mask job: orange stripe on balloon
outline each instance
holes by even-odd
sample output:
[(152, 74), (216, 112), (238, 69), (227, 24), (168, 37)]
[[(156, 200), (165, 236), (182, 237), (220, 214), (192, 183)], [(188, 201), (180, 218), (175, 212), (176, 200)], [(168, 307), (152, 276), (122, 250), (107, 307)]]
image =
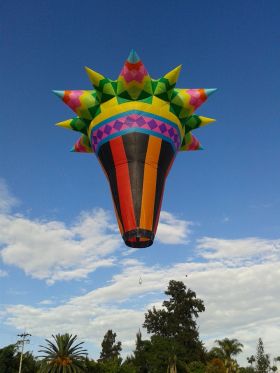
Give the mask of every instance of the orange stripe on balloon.
[(158, 161), (161, 147), (162, 140), (159, 138), (150, 135), (146, 155), (144, 173), (143, 185), (142, 200), (141, 209), (140, 224), (140, 228), (152, 230), (153, 224), (154, 207), (156, 190), (157, 172)]
[(125, 151), (122, 138), (121, 136), (110, 141), (110, 145), (113, 157), (116, 173), (117, 184), (122, 220), (124, 231), (128, 231), (132, 230), (136, 228), (136, 221), (134, 212), (134, 208), (131, 189), (129, 170)]

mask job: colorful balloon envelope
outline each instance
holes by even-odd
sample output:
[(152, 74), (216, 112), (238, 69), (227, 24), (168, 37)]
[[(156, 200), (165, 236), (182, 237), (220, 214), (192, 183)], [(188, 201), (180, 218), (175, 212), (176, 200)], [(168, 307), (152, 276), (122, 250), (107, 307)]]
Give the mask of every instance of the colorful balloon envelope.
[(142, 248), (152, 245), (157, 229), (161, 207), (165, 181), (176, 155), (178, 151), (188, 151), (201, 149), (200, 144), (191, 131), (214, 121), (213, 119), (195, 115), (195, 110), (217, 89), (179, 89), (175, 88), (181, 67), (179, 66), (161, 78), (156, 80), (151, 78), (135, 51), (132, 50), (127, 59), (117, 80), (111, 80), (88, 68), (86, 70), (95, 90), (77, 90), (53, 91), (77, 114), (75, 118), (64, 121), (56, 125), (83, 133), (71, 151), (76, 152), (95, 153), (109, 182), (120, 232), (126, 244), (131, 247)]

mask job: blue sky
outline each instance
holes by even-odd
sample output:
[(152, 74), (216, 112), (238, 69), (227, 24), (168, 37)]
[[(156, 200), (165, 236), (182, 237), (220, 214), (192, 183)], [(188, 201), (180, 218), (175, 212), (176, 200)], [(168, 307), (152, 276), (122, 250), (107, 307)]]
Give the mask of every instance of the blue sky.
[[(237, 337), (244, 345), (244, 357), (254, 353), (257, 340), (261, 336), (269, 353), (276, 354), (276, 341), (280, 339), (279, 296), (280, 232), (279, 117), (279, 57), (279, 19), (280, 5), (278, 1), (203, 1), (199, 2), (181, 1), (142, 2), (126, 1), (83, 1), (82, 6), (73, 1), (31, 1), (25, 2), (7, 2), (1, 5), (1, 52), (0, 199), (0, 221), (1, 345), (15, 342), (17, 334), (25, 329), (33, 335), (30, 348), (36, 351), (38, 344), (53, 333), (67, 331), (76, 333), (86, 342), (91, 356), (98, 356), (99, 344), (107, 328), (115, 329), (126, 351), (132, 348), (136, 333), (143, 320), (144, 311), (153, 304), (160, 304), (169, 279), (187, 280), (187, 284), (205, 301), (206, 311), (200, 321), (200, 332), (207, 346), (211, 347), (216, 338)], [(217, 92), (199, 110), (199, 114), (217, 119), (216, 123), (195, 131), (205, 150), (179, 154), (167, 180), (157, 241), (152, 247), (144, 250), (128, 250), (119, 239), (107, 182), (94, 156), (69, 152), (78, 135), (52, 125), (74, 115), (50, 91), (54, 89), (90, 89), (91, 85), (84, 70), (86, 65), (113, 79), (117, 77), (131, 48), (136, 50), (152, 77), (158, 78), (179, 64), (184, 65), (177, 86), (183, 88), (218, 88)], [(140, 287), (138, 281), (140, 276), (144, 279)]]

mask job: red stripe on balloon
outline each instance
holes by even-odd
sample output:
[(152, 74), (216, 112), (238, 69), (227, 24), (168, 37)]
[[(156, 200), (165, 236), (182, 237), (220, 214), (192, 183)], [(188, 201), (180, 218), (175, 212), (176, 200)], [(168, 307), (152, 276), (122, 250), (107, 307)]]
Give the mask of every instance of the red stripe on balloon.
[(122, 137), (118, 137), (110, 141), (110, 147), (112, 152), (116, 173), (117, 185), (123, 226), (125, 231), (132, 230), (136, 228), (136, 221), (134, 211), (134, 206), (132, 196), (128, 164), (123, 142)]

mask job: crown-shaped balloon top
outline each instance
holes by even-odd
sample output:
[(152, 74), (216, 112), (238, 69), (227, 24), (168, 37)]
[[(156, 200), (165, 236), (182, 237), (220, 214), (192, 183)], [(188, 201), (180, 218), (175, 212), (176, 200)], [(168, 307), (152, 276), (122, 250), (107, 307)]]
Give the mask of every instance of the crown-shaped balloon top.
[[(190, 131), (214, 121), (213, 119), (199, 116), (193, 114), (195, 110), (199, 108), (216, 89), (179, 89), (175, 87), (181, 70), (181, 66), (176, 67), (161, 78), (156, 80), (151, 78), (148, 72), (136, 52), (133, 49), (126, 60), (117, 80), (112, 80), (86, 67), (86, 71), (95, 90), (76, 90), (54, 91), (77, 115), (77, 117), (58, 123), (57, 125), (81, 132), (87, 137), (91, 121), (102, 113), (103, 105), (113, 98), (118, 106), (126, 103), (135, 101), (142, 102), (149, 105), (153, 105), (154, 97), (163, 101), (169, 105), (169, 111), (177, 117), (184, 129), (185, 135), (190, 137)], [(84, 146), (88, 145), (88, 150), (90, 152), (88, 140), (83, 137)], [(182, 150), (189, 150), (184, 148), (185, 137), (182, 142)]]

